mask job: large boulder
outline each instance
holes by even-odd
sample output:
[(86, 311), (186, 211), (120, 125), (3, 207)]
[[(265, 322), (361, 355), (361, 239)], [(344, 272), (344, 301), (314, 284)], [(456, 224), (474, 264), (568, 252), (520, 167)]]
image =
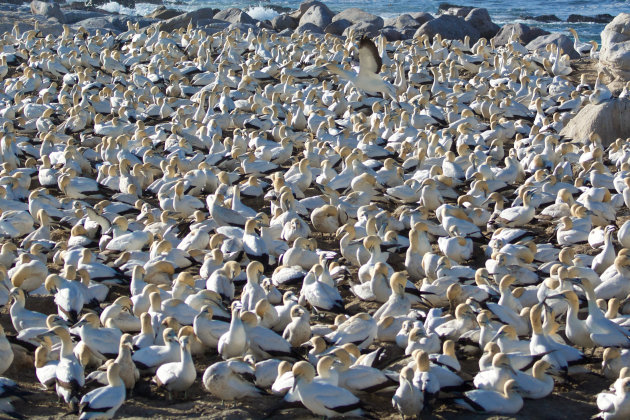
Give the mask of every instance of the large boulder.
[(572, 14), (568, 16), (567, 21), (572, 23), (577, 22), (581, 22), (604, 23), (610, 23), (614, 18), (614, 16), (607, 14), (600, 14), (592, 16), (587, 16), (576, 14)]
[(583, 142), (587, 140), (591, 134), (596, 133), (601, 137), (604, 146), (608, 146), (618, 138), (626, 138), (630, 137), (630, 124), (627, 123), (627, 119), (630, 114), (630, 101), (625, 99), (614, 98), (598, 105), (588, 104), (574, 116), (559, 134), (577, 141)]
[(334, 14), (328, 7), (322, 4), (314, 4), (303, 14), (299, 21), (299, 25), (303, 25), (307, 23), (311, 23), (317, 26), (322, 29), (329, 25), (332, 21)]
[(70, 9), (65, 11), (64, 14), (65, 23), (70, 25), (85, 19), (100, 17), (107, 16), (108, 13), (100, 11)]
[(65, 19), (64, 14), (61, 9), (59, 4), (36, 0), (32, 0), (30, 4), (30, 8), (32, 13), (36, 15), (40, 15), (45, 16), (49, 18), (53, 18), (57, 19), (61, 23), (65, 23)]
[(299, 21), (304, 14), (305, 13), (312, 7), (316, 5), (322, 6), (327, 8), (327, 6), (323, 3), (319, 1), (315, 0), (308, 0), (301, 3), (297, 10), (293, 11), (290, 15)]
[(95, 33), (97, 29), (98, 30), (102, 30), (111, 31), (117, 34), (122, 32), (126, 30), (127, 28), (126, 22), (114, 15), (109, 15), (111, 16), (96, 17), (85, 19), (78, 22), (72, 25), (73, 28), (83, 27), (85, 29), (91, 34)]
[[(234, 23), (230, 23), (226, 28), (227, 31), (232, 31), (236, 30), (243, 34), (247, 34), (251, 30), (254, 35), (258, 35), (262, 30), (254, 24), (245, 23), (239, 22)], [(218, 21), (221, 22), (227, 22), (225, 21)]]
[(276, 16), (271, 20), (271, 24), (273, 28), (277, 31), (282, 31), (286, 29), (294, 30), (298, 25), (298, 20), (287, 14), (281, 14)]
[(255, 25), (256, 20), (251, 17), (245, 12), (237, 8), (229, 8), (220, 11), (214, 15), (214, 19), (223, 20), (232, 23), (242, 23), (246, 24)]
[(530, 26), (520, 23), (513, 24), (507, 24), (500, 28), (499, 32), (494, 37), (494, 41), (496, 46), (508, 44), (511, 34), (515, 33), (519, 36), (519, 41), (524, 45), (526, 45), (537, 37), (550, 34), (549, 32), (539, 28)]
[(489, 39), (495, 36), (500, 29), (499, 25), (493, 23), (488, 12), (486, 8), (476, 8), (471, 10), (465, 18), (465, 22), (466, 21), (471, 24), (474, 28), (478, 30), (481, 36)]
[(206, 25), (210, 21), (218, 10), (210, 8), (203, 8), (197, 10), (178, 15), (162, 22), (160, 29), (169, 32), (182, 28), (186, 28), (191, 23), (194, 27)]
[(630, 80), (630, 14), (626, 13), (620, 13), (616, 18), (605, 27), (601, 34), (602, 44), (600, 54), (600, 65), (610, 72), (616, 77), (625, 81)]
[(172, 9), (168, 9), (164, 6), (160, 6), (150, 13), (146, 15), (146, 17), (158, 19), (162, 20), (166, 20), (183, 14), (184, 12), (178, 10)]
[(378, 33), (385, 37), (388, 42), (392, 42), (397, 41), (402, 39), (402, 35), (401, 34), (395, 27), (387, 26), (378, 31)]
[(333, 17), (332, 22), (342, 21), (346, 21), (351, 24), (355, 24), (364, 22), (370, 24), (371, 24), (379, 29), (384, 26), (384, 20), (380, 17), (369, 13), (357, 8), (350, 8), (345, 10), (344, 10)]
[(341, 36), (346, 28), (350, 26), (351, 24), (349, 21), (345, 20), (337, 20), (339, 21), (334, 21), (332, 22), (324, 28), (324, 32), (327, 33), (335, 35)]
[(531, 15), (522, 16), (522, 19), (527, 20), (533, 20), (539, 22), (550, 23), (557, 22), (561, 22), (562, 20), (555, 15), (551, 14), (547, 14), (549, 15), (529, 16)]
[(421, 25), (429, 21), (434, 19), (434, 16), (429, 13), (425, 12), (414, 12), (409, 15), (414, 19)]
[(444, 14), (438, 17), (423, 24), (415, 33), (415, 37), (426, 35), (431, 39), (437, 34), (441, 34), (442, 38), (451, 40), (456, 39), (463, 40), (467, 34), (470, 38), (472, 43), (476, 42), (480, 37), (480, 32), (468, 22), (461, 18), (451, 15)]
[(571, 59), (579, 59), (580, 57), (579, 53), (573, 48), (573, 42), (570, 38), (565, 35), (557, 33), (553, 33), (551, 34), (537, 37), (526, 45), (526, 48), (531, 51), (544, 50), (548, 44), (556, 44), (563, 50), (563, 54), (568, 54)]
[(204, 31), (208, 35), (212, 35), (220, 32), (232, 25), (225, 21), (219, 20), (209, 19), (205, 19), (198, 22), (198, 28)]
[(438, 13), (456, 16), (459, 17), (465, 17), (472, 11), (474, 7), (470, 6), (466, 6), (454, 5), (447, 3), (441, 3), (438, 8)]
[(394, 18), (389, 18), (384, 20), (384, 27), (390, 26), (398, 29), (413, 28), (417, 28), (422, 24), (408, 14), (402, 14)]
[(323, 33), (323, 32), (322, 28), (312, 23), (306, 23), (298, 26), (295, 31), (298, 33), (302, 33), (309, 32), (317, 34), (319, 34)]
[(378, 35), (379, 31), (382, 27), (379, 27), (369, 22), (359, 22), (349, 26), (349, 27), (345, 29), (342, 35), (348, 37), (352, 33), (354, 33), (354, 36), (361, 37), (365, 36), (370, 38), (374, 37)]

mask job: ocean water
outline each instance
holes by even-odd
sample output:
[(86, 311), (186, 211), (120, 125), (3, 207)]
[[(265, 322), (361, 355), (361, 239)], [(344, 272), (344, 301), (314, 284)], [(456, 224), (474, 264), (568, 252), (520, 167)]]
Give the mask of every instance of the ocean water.
[[(630, 0), (486, 0), (464, 1), (453, 0), (448, 3), (487, 8), (493, 21), (499, 25), (518, 22), (540, 27), (552, 32), (562, 32), (568, 34), (567, 27), (575, 28), (583, 41), (592, 40), (600, 41), (600, 34), (605, 25), (596, 23), (567, 23), (566, 19), (570, 14), (591, 15), (607, 13), (614, 16), (621, 12), (630, 13)], [(332, 11), (340, 11), (353, 6), (383, 17), (393, 17), (403, 13), (424, 11), (435, 14), (442, 0), (343, 0), (327, 1), (323, 1)], [(238, 7), (257, 19), (272, 19), (278, 12), (278, 8), (296, 9), (302, 0), (271, 0), (267, 1), (229, 0), (186, 0), (169, 3), (165, 0), (168, 7), (189, 11), (204, 7), (223, 8)], [(119, 8), (115, 3), (103, 6), (111, 11), (117, 10), (121, 13), (144, 15), (158, 6), (138, 3), (135, 10)], [(524, 19), (525, 16), (548, 15), (552, 14), (563, 20), (562, 22), (545, 23)]]

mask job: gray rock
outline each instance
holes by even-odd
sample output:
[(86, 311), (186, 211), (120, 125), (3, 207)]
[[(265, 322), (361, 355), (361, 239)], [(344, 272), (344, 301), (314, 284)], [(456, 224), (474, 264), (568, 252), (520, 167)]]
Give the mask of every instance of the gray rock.
[(30, 4), (30, 8), (32, 13), (36, 15), (40, 15), (45, 16), (49, 18), (52, 17), (57, 19), (61, 23), (65, 23), (65, 18), (63, 13), (58, 3), (52, 3), (36, 0), (32, 0)]
[(409, 28), (417, 28), (422, 24), (408, 14), (402, 14), (395, 18), (384, 19), (384, 27), (393, 27), (398, 29)]
[(308, 32), (320, 34), (323, 33), (323, 29), (318, 26), (312, 23), (306, 23), (298, 26), (295, 31), (300, 34), (303, 33)]
[(158, 19), (162, 20), (166, 20), (183, 14), (184, 12), (172, 9), (168, 9), (164, 6), (160, 6), (152, 12), (146, 15), (146, 17)]
[(580, 57), (579, 53), (573, 48), (573, 41), (565, 35), (556, 33), (551, 34), (537, 37), (526, 45), (526, 48), (531, 51), (544, 50), (548, 44), (554, 43), (562, 49), (564, 54), (568, 54), (571, 59), (579, 59)]
[(441, 34), (442, 38), (451, 40), (456, 39), (463, 40), (467, 34), (470, 38), (471, 44), (475, 42), (481, 37), (479, 31), (473, 27), (470, 23), (461, 18), (451, 15), (446, 14), (425, 23), (416, 31), (415, 35), (416, 37), (426, 35), (431, 39), (437, 34)]
[(522, 16), (522, 19), (527, 20), (534, 20), (534, 21), (547, 23), (558, 22), (562, 21), (561, 19), (556, 16), (552, 14), (549, 15), (529, 16)]
[(198, 28), (202, 29), (206, 34), (211, 35), (220, 32), (226, 29), (230, 24), (224, 21), (211, 19), (198, 20)]
[(341, 36), (346, 28), (350, 26), (351, 24), (349, 21), (345, 20), (337, 20), (339, 21), (334, 21), (330, 24), (324, 28), (324, 32), (327, 33), (336, 35)]
[(252, 30), (255, 35), (259, 34), (262, 30), (256, 26), (254, 25), (256, 24), (251, 24), (239, 22), (235, 23), (230, 23), (227, 28), (228, 31), (231, 30), (237, 29), (239, 31), (243, 34), (247, 34), (250, 29)]
[(539, 36), (548, 35), (549, 32), (539, 28), (533, 27), (519, 23), (514, 24), (505, 24), (494, 37), (495, 45), (505, 45), (509, 40), (513, 32), (519, 36), (520, 41), (524, 46)]
[(500, 28), (497, 24), (493, 23), (488, 12), (486, 8), (475, 8), (468, 13), (464, 20), (471, 24), (474, 28), (478, 30), (481, 36), (489, 39), (495, 36), (498, 32)]
[(384, 27), (393, 26), (394, 26), (399, 16), (398, 17), (384, 18)]
[(414, 12), (409, 14), (414, 19), (421, 25), (429, 21), (434, 19), (435, 17), (429, 13), (425, 12)]
[(382, 18), (378, 16), (368, 13), (360, 9), (356, 8), (351, 8), (344, 10), (333, 17), (332, 22), (343, 20), (350, 22), (350, 24), (355, 24), (364, 22), (376, 26), (378, 30), (384, 26), (384, 22)]
[(208, 19), (212, 19), (216, 12), (216, 9), (208, 8), (203, 8), (190, 12), (184, 13), (166, 20), (162, 22), (160, 29), (168, 32), (187, 27), (191, 22), (193, 26), (199, 26), (199, 22), (201, 21), (205, 24)]
[(624, 99), (614, 98), (601, 104), (589, 104), (585, 106), (569, 122), (563, 129), (560, 134), (573, 140), (583, 142), (587, 140), (592, 133), (598, 134), (601, 138), (604, 146), (608, 146), (618, 138), (626, 138), (630, 137), (630, 124), (627, 123), (627, 117), (630, 113), (630, 101)]
[(136, 18), (131, 18), (127, 20), (132, 20), (133, 22), (138, 24), (139, 28), (144, 28), (160, 21), (157, 19), (150, 18), (144, 17), (138, 17)]
[(309, 23), (311, 23), (323, 29), (332, 22), (332, 20), (334, 13), (329, 10), (325, 5), (314, 4), (303, 14), (299, 21), (299, 26)]
[(291, 29), (287, 28), (287, 29), (282, 30), (278, 32), (278, 35), (284, 36), (288, 36), (290, 37), (293, 32), (293, 29)]
[(453, 5), (446, 3), (441, 3), (438, 8), (438, 12), (442, 14), (452, 15), (459, 17), (465, 17), (473, 10), (473, 6), (467, 6)]
[(99, 17), (107, 16), (108, 14), (103, 12), (84, 10), (68, 10), (64, 12), (65, 22), (67, 24), (73, 24), (82, 20)]
[(291, 16), (295, 18), (299, 21), (304, 14), (307, 10), (316, 5), (328, 8), (325, 4), (319, 1), (315, 0), (307, 0), (309, 1), (302, 2), (297, 10), (295, 10), (292, 14), (291, 12)]
[(260, 28), (268, 30), (272, 30), (274, 29), (271, 23), (271, 21), (267, 20), (263, 20), (265, 21), (260, 21), (256, 22), (256, 26)]
[(294, 18), (286, 14), (281, 14), (274, 17), (271, 22), (273, 28), (277, 31), (282, 31), (286, 29), (292, 30), (298, 27), (298, 21)]
[(256, 22), (256, 20), (250, 17), (248, 14), (241, 10), (236, 8), (228, 8), (220, 11), (214, 15), (214, 19), (223, 20), (232, 23), (241, 23), (254, 25)]
[(345, 29), (342, 35), (348, 37), (352, 30), (354, 32), (354, 36), (359, 37), (359, 38), (365, 36), (371, 38), (377, 36), (380, 28), (377, 26), (369, 22), (360, 22), (351, 25)]
[(121, 33), (127, 29), (126, 25), (120, 18), (113, 16), (106, 16), (102, 17), (97, 17), (85, 19), (76, 23), (71, 27), (77, 28), (80, 26), (84, 28), (91, 34), (95, 33), (95, 31), (99, 29), (102, 31), (111, 31), (115, 33)]
[(614, 16), (607, 14), (600, 14), (593, 16), (587, 16), (576, 14), (572, 14), (567, 18), (567, 22), (582, 22), (605, 23), (610, 23), (614, 18)]
[(400, 30), (401, 39), (404, 40), (406, 40), (413, 39), (417, 30), (418, 29), (412, 28), (406, 28)]
[(378, 33), (385, 37), (389, 43), (390, 42), (397, 41), (402, 39), (402, 35), (401, 34), (395, 27), (387, 26), (378, 31)]
[(626, 13), (620, 13), (616, 18), (605, 27), (601, 34), (602, 46), (600, 52), (600, 65), (611, 72), (615, 77), (625, 81), (630, 80), (630, 14)]

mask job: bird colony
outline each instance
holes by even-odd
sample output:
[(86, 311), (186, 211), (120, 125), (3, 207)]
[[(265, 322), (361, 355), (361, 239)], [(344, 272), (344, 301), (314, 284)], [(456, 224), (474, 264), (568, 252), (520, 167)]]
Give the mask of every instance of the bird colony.
[[(262, 31), (225, 30), (211, 35), (192, 27), (166, 33), (157, 26), (141, 29), (132, 25), (122, 34), (66, 29), (58, 38), (16, 28), (2, 35), (0, 59), (1, 176), (0, 181), (0, 302), (8, 305), (14, 332), (0, 334), (0, 374), (10, 367), (15, 352), (34, 352), (34, 369), (41, 385), (84, 418), (111, 418), (131, 395), (138, 381), (153, 381), (152, 392), (180, 400), (192, 386), (203, 387), (215, 401), (275, 398), (279, 410), (297, 404), (322, 417), (369, 415), (363, 397), (378, 392), (391, 399), (390, 412), (413, 418), (443, 405), (484, 413), (512, 414), (553, 392), (554, 385), (584, 371), (584, 362), (603, 352), (602, 371), (613, 386), (596, 397), (602, 419), (630, 417), (629, 349), (630, 224), (617, 222), (630, 203), (630, 148), (621, 138), (606, 148), (595, 134), (583, 145), (558, 134), (584, 104), (605, 102), (612, 94), (598, 77), (594, 86), (569, 82), (570, 62), (555, 45), (530, 53), (514, 35), (504, 47), (482, 39), (475, 43), (421, 37), (402, 42), (293, 33), (289, 38)], [(19, 416), (19, 385), (4, 377), (0, 382), (0, 410)], [(58, 309), (49, 315), (26, 308), (33, 299), (46, 299)], [(201, 356), (213, 361), (200, 366)]]

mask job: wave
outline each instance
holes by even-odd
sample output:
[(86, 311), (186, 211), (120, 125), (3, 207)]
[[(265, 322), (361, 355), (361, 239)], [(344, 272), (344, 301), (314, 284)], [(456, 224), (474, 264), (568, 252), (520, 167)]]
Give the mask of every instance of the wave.
[(277, 11), (267, 7), (260, 5), (257, 6), (252, 6), (248, 8), (245, 12), (251, 17), (260, 21), (271, 20), (280, 14)]
[(145, 3), (136, 3), (135, 8), (129, 8), (122, 5), (113, 1), (109, 1), (111, 2), (98, 6), (99, 9), (112, 13), (115, 13), (132, 16), (144, 16), (152, 12), (160, 6), (155, 4)]

